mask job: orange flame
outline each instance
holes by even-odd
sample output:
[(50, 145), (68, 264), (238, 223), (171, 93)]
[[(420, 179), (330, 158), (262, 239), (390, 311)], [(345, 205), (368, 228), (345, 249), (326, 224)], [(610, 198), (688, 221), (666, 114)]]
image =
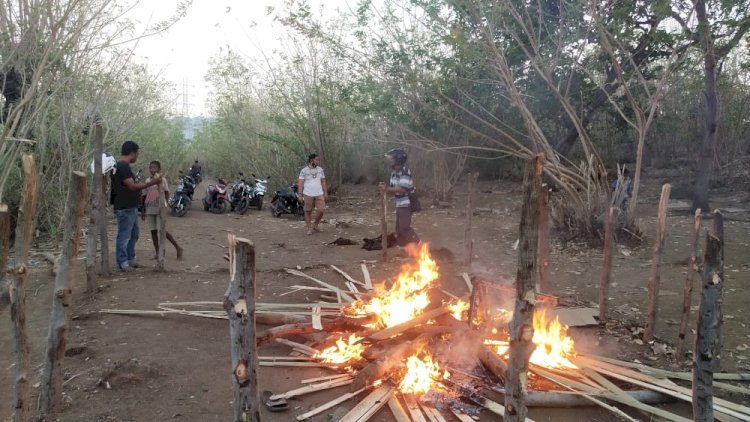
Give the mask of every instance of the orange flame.
[(455, 302), (447, 305), (449, 310), (453, 317), (460, 321), (466, 321), (468, 318), (467, 312), (469, 309), (469, 303), (460, 299)]
[(535, 310), (533, 318), (534, 334), (532, 340), (536, 347), (529, 361), (540, 366), (555, 368), (578, 368), (568, 359), (575, 356), (574, 343), (572, 339), (567, 336), (567, 326), (561, 324), (557, 316), (551, 321), (547, 315), (547, 310), (543, 308)]
[(405, 394), (423, 394), (429, 392), (434, 386), (435, 381), (442, 377), (446, 379), (449, 375), (448, 371), (441, 372), (438, 363), (432, 360), (432, 356), (425, 352), (422, 352), (409, 357), (406, 362), (406, 372), (399, 386), (399, 390)]
[(361, 355), (364, 351), (364, 346), (358, 342), (362, 339), (353, 334), (351, 334), (346, 342), (343, 338), (338, 339), (335, 345), (323, 350), (314, 357), (320, 359), (324, 362), (338, 365), (342, 365), (357, 361), (361, 359)]
[(428, 291), (439, 276), (436, 262), (430, 257), (428, 244), (424, 243), (420, 245), (412, 244), (408, 245), (406, 250), (411, 256), (417, 259), (416, 265), (407, 263), (403, 265), (396, 281), (390, 289), (376, 288), (375, 297), (366, 302), (358, 302), (353, 305), (353, 309), (358, 313), (375, 315), (378, 319), (377, 328), (387, 328), (408, 321), (421, 314), (430, 302)]

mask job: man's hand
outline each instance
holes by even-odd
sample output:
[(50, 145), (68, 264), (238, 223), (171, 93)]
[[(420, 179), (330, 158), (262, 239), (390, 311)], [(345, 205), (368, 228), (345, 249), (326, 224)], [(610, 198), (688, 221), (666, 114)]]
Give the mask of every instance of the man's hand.
[(156, 185), (162, 182), (162, 176), (158, 173), (156, 173), (151, 179), (151, 185)]
[(387, 192), (387, 184), (386, 186), (385, 182), (380, 182), (378, 186), (380, 192)]

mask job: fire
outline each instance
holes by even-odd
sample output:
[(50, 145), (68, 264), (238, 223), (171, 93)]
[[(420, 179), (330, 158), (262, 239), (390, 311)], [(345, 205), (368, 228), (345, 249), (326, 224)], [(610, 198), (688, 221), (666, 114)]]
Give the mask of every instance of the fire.
[(433, 361), (432, 356), (425, 352), (422, 352), (409, 357), (406, 362), (406, 372), (399, 386), (399, 390), (405, 394), (423, 394), (429, 392), (434, 386), (435, 380), (449, 376), (447, 371), (442, 373), (437, 362)]
[(458, 300), (457, 302), (449, 304), (448, 308), (453, 317), (460, 321), (466, 321), (468, 317), (466, 314), (469, 308), (469, 303), (462, 300)]
[(430, 302), (428, 291), (439, 277), (437, 263), (430, 257), (428, 244), (422, 243), (421, 245), (411, 244), (407, 247), (407, 252), (418, 260), (416, 264), (404, 264), (398, 277), (391, 289), (387, 290), (380, 288), (375, 290), (375, 297), (367, 302), (359, 302), (353, 306), (358, 313), (376, 315), (378, 319), (378, 328), (387, 328), (408, 321), (421, 314)]
[(536, 309), (533, 318), (534, 334), (532, 340), (536, 347), (529, 361), (540, 366), (556, 368), (578, 368), (567, 358), (575, 356), (574, 343), (572, 339), (567, 336), (567, 326), (561, 324), (558, 317), (550, 321), (547, 315), (546, 309)]
[(361, 355), (364, 351), (364, 346), (358, 342), (362, 339), (353, 334), (351, 334), (346, 342), (342, 337), (337, 340), (335, 345), (325, 349), (315, 356), (316, 358), (320, 359), (324, 362), (339, 365), (347, 364), (361, 359)]

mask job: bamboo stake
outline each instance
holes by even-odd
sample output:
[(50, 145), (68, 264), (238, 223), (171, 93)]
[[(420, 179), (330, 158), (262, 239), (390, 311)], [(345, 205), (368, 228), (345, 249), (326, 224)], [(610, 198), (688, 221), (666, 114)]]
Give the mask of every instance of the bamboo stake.
[(24, 175), (24, 183), (22, 199), (17, 218), (18, 224), (16, 228), (16, 234), (14, 246), (14, 253), (15, 265), (26, 265), (26, 261), (33, 236), (36, 209), (37, 197), (38, 175), (33, 154), (23, 154), (22, 159), (22, 163)]
[(608, 292), (612, 268), (612, 261), (614, 230), (614, 207), (610, 207), (607, 213), (605, 223), (605, 233), (603, 253), (603, 265), (600, 278), (599, 301), (599, 323), (604, 324), (607, 320), (607, 310)]
[(466, 414), (462, 413), (460, 413), (452, 409), (451, 410), (452, 414), (461, 422), (476, 422), (471, 417)]
[(407, 409), (411, 418), (414, 422), (428, 422), (421, 410), (416, 400), (413, 395), (409, 394), (410, 395), (404, 395), (404, 401), (407, 407)]
[(11, 232), (10, 215), (7, 205), (0, 203), (0, 315), (10, 302), (10, 298), (9, 294), (10, 282), (6, 278), (6, 272), (10, 250), (10, 236)]
[(447, 422), (443, 416), (433, 407), (420, 402), (419, 404), (425, 414), (431, 422)]
[(387, 262), (387, 235), (388, 237), (387, 228), (387, 196), (386, 192), (382, 192), (381, 197), (381, 244), (382, 250), (381, 255), (381, 259), (383, 262)]
[(714, 234), (707, 234), (705, 252), (701, 297), (696, 324), (696, 331), (694, 347), (692, 398), (693, 414), (695, 421), (706, 422), (713, 421), (714, 399), (713, 372), (720, 370), (721, 336), (722, 316), (721, 311), (724, 274), (723, 215), (717, 210), (713, 212)]
[(361, 263), (361, 267), (363, 275), (366, 290), (368, 291), (372, 291), (373, 287), (369, 271), (366, 264), (365, 263)]
[(474, 210), (475, 188), (478, 180), (479, 174), (478, 172), (468, 173), (468, 191), (466, 207), (466, 216), (465, 223), (464, 242), (466, 251), (465, 262), (466, 265), (470, 265), (472, 261), (473, 257), (472, 221)]
[(48, 340), (40, 401), (40, 412), (44, 415), (62, 408), (63, 402), (63, 374), (62, 363), (65, 353), (71, 314), (66, 310), (71, 309), (73, 284), (76, 275), (77, 257), (79, 248), (82, 219), (85, 207), (86, 187), (86, 177), (84, 173), (78, 172), (72, 172), (70, 182), (70, 190), (68, 195), (66, 207), (65, 226), (59, 269), (56, 276), (52, 301), (52, 309), (49, 329)]
[(356, 396), (365, 391), (367, 387), (357, 390), (357, 391), (345, 394), (333, 400), (318, 407), (300, 415), (296, 417), (297, 421), (302, 421), (308, 419), (325, 411)]
[(549, 223), (549, 198), (550, 190), (547, 184), (540, 184), (539, 188), (538, 209), (538, 274), (536, 290), (540, 293), (551, 293), (550, 270), (550, 262), (549, 239), (550, 232)]
[(349, 302), (354, 302), (353, 298), (340, 289), (328, 283), (324, 282), (305, 273), (297, 270), (287, 268), (285, 271), (290, 274), (309, 279), (329, 289), (339, 295), (345, 300)]
[(316, 378), (304, 379), (300, 382), (303, 384), (307, 384), (319, 382), (324, 381), (328, 381), (336, 379), (342, 379), (351, 378), (353, 377), (349, 374), (337, 374), (337, 375), (317, 377)]
[(534, 330), (532, 320), (534, 309), (537, 274), (538, 221), (539, 213), (538, 194), (542, 179), (544, 155), (540, 153), (528, 163), (524, 180), (524, 195), (519, 232), (519, 244), (518, 267), (516, 279), (516, 300), (512, 319), (509, 325), (511, 345), (506, 380), (505, 409), (504, 422), (517, 422), (526, 420), (527, 410), (524, 400), (527, 382), (529, 359), (535, 347), (532, 341)]
[(99, 237), (101, 266), (100, 270), (100, 274), (105, 277), (110, 276), (109, 251), (108, 233), (107, 230), (108, 208), (106, 205), (105, 198), (108, 198), (108, 190), (111, 183), (110, 182), (111, 175), (109, 173), (101, 176), (101, 204), (99, 217), (97, 221), (99, 225), (98, 231)]
[(394, 387), (386, 384), (382, 384), (361, 401), (345, 415), (338, 422), (365, 422), (369, 419), (389, 401), (395, 391)]
[(270, 400), (288, 399), (290, 398), (317, 392), (319, 391), (336, 388), (349, 385), (354, 381), (351, 379), (336, 379), (316, 384), (311, 384), (279, 394), (270, 396)]
[(158, 184), (158, 195), (159, 212), (156, 218), (158, 245), (157, 258), (156, 271), (165, 271), (166, 240), (166, 225), (167, 213), (168, 213), (165, 201), (164, 180)]
[(282, 338), (274, 340), (278, 343), (286, 345), (302, 351), (310, 356), (314, 356), (321, 354), (319, 350), (300, 343), (295, 342)]
[(684, 356), (684, 346), (692, 299), (693, 281), (694, 275), (697, 269), (697, 251), (701, 222), (701, 208), (695, 210), (694, 222), (691, 239), (691, 252), (683, 292), (683, 303), (676, 350), (676, 355), (679, 359)]
[(97, 118), (94, 124), (94, 157), (93, 190), (90, 196), (89, 224), (87, 237), (86, 252), (86, 293), (95, 292), (98, 288), (97, 282), (98, 276), (96, 267), (97, 259), (97, 246), (99, 231), (103, 226), (97, 221), (101, 218), (100, 207), (104, 207), (102, 191), (102, 148), (103, 135), (100, 123)]
[(643, 340), (647, 342), (653, 340), (658, 309), (658, 302), (660, 278), (661, 255), (666, 236), (666, 223), (669, 199), (671, 188), (670, 184), (663, 184), (656, 223), (656, 232), (654, 240), (652, 264), (648, 287), (648, 309), (647, 318), (644, 330)]
[(359, 286), (367, 288), (366, 284), (355, 279), (345, 272), (336, 266), (334, 265), (330, 265), (331, 268), (338, 273), (343, 276), (346, 280)]
[(296, 362), (288, 361), (284, 362), (266, 361), (258, 361), (258, 366), (267, 367), (310, 367), (331, 369), (330, 367), (324, 364), (315, 362)]
[(258, 360), (256, 341), (256, 301), (255, 247), (251, 241), (229, 234), (228, 239), (230, 262), (230, 283), (224, 297), (224, 308), (229, 318), (231, 345), (232, 380), (234, 392), (234, 400), (233, 405), (235, 422), (260, 422), (260, 399), (257, 374)]
[(32, 418), (31, 405), (31, 386), (29, 377), (31, 373), (31, 363), (30, 348), (26, 326), (26, 294), (25, 290), (27, 275), (26, 265), (19, 264), (10, 278), (10, 309), (12, 324), (13, 341), (15, 348), (15, 363), (16, 369), (14, 415), (14, 422), (31, 422)]
[(397, 396), (393, 395), (388, 402), (389, 409), (393, 415), (396, 422), (412, 422), (411, 418), (409, 417)]

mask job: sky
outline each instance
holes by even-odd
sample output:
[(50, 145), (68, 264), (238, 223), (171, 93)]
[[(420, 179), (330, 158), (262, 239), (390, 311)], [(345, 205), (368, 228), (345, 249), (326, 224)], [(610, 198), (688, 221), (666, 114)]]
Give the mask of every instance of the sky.
[[(175, 100), (174, 113), (182, 114), (186, 107), (189, 116), (207, 115), (206, 101), (209, 88), (203, 77), (207, 74), (210, 58), (218, 54), (220, 47), (228, 47), (248, 57), (262, 57), (261, 51), (269, 52), (280, 45), (277, 40), (281, 26), (265, 11), (269, 7), (282, 8), (284, 0), (194, 0), (185, 17), (176, 23), (165, 33), (141, 39), (135, 46), (135, 59), (147, 64), (150, 69), (175, 86), (178, 96)], [(175, 14), (177, 0), (142, 0), (126, 16), (135, 21), (138, 27), (144, 28), (151, 24), (168, 19)], [(323, 6), (323, 15), (333, 15), (337, 8), (348, 9), (347, 1), (354, 5), (355, 0), (309, 0), (314, 11)], [(187, 108), (183, 99), (187, 97)]]

